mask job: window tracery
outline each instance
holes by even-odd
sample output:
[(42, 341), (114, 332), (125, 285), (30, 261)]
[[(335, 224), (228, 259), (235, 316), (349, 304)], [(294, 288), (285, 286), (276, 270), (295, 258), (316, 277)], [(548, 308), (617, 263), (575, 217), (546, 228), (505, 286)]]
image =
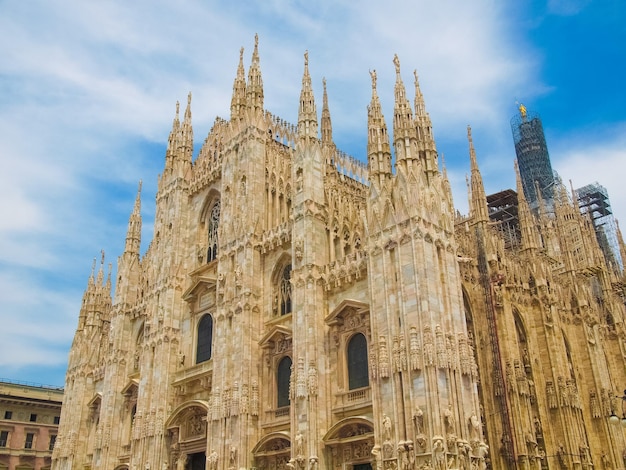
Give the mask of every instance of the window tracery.
[(277, 400), (276, 404), (277, 408), (286, 407), (290, 405), (290, 385), (291, 377), (292, 361), (289, 356), (285, 356), (278, 363), (276, 374), (276, 388), (277, 392), (276, 396)]
[(369, 386), (368, 369), (368, 356), (367, 341), (365, 337), (362, 333), (357, 333), (349, 340), (346, 351), (347, 357), (348, 379), (349, 390), (351, 390), (364, 387)]
[(291, 274), (291, 264), (289, 263), (281, 270), (277, 280), (276, 280), (273, 310), (274, 316), (278, 315), (282, 316), (292, 313), (292, 303)]
[(208, 241), (207, 262), (211, 262), (217, 258), (219, 244), (218, 241), (218, 232), (220, 217), (221, 204), (219, 200), (215, 202), (215, 203), (211, 209), (209, 217), (208, 226)]
[(212, 353), (213, 319), (211, 315), (207, 314), (203, 316), (198, 324), (196, 355), (196, 363), (198, 364), (211, 359)]

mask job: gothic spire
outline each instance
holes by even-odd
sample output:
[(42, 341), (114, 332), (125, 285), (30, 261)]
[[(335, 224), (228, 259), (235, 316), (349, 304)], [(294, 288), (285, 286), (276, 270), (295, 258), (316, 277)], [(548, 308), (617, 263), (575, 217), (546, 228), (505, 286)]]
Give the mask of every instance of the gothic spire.
[(414, 69), (415, 100), (414, 98), (415, 116), (415, 122), (417, 142), (417, 147), (420, 154), (419, 158), (425, 166), (427, 173), (432, 173), (437, 171), (437, 152), (432, 129), (432, 123), (429, 115), (426, 110), (424, 98), (420, 88), (417, 71)]
[(453, 204), (451, 184), (450, 183), (443, 153), (442, 152), (441, 159), (442, 163), (441, 164), (442, 168), (441, 173), (442, 171), (442, 183), (444, 191), (448, 201), (449, 201), (450, 209), (453, 210)]
[(396, 164), (400, 166), (400, 163), (413, 158), (417, 158), (417, 155), (410, 155), (412, 150), (410, 143), (407, 139), (415, 139), (416, 130), (414, 125), (412, 109), (406, 95), (406, 90), (401, 77), (400, 68), (400, 62), (396, 53), (393, 60), (396, 73), (396, 80), (394, 90), (395, 99), (394, 110), (393, 135), (396, 152)]
[(128, 253), (139, 256), (141, 237), (142, 222), (141, 213), (141, 198), (142, 182), (140, 179), (138, 186), (138, 188), (133, 210), (130, 216), (128, 226), (125, 249), (125, 253)]
[(191, 103), (192, 95), (190, 91), (189, 93), (183, 121), (180, 133), (181, 133), (180, 142), (181, 152), (180, 156), (186, 161), (191, 162), (193, 154), (193, 129), (191, 119)]
[(173, 161), (177, 151), (178, 145), (178, 141), (180, 129), (180, 122), (179, 115), (180, 105), (178, 101), (176, 103), (176, 110), (175, 115), (172, 126), (168, 139), (168, 144), (166, 152), (166, 162), (165, 166), (166, 170), (171, 169), (173, 165)]
[(534, 218), (531, 212), (523, 191), (523, 187), (518, 165), (517, 160), (515, 160), (514, 166), (516, 178), (516, 187), (518, 202), (518, 214), (521, 237), (521, 241), (522, 249), (534, 251), (538, 248), (538, 244), (535, 227)]
[(298, 133), (300, 137), (317, 138), (318, 136), (318, 126), (316, 110), (312, 87), (311, 79), (308, 67), (308, 51), (305, 51), (304, 56), (304, 71), (302, 81), (302, 87), (300, 97), (300, 102), (298, 118)]
[(231, 101), (231, 120), (240, 119), (243, 117), (244, 111), (246, 104), (246, 86), (245, 73), (243, 59), (244, 48), (241, 46), (239, 62), (236, 77), (233, 86), (233, 93)]
[(326, 84), (326, 80), (324, 77), (323, 82), (323, 105), (321, 119), (321, 136), (322, 144), (328, 146), (332, 146), (333, 141), (332, 134), (332, 125), (330, 113), (328, 104), (328, 100)]
[(247, 104), (250, 109), (254, 111), (262, 112), (264, 104), (263, 103), (264, 96), (263, 91), (263, 85), (261, 73), (258, 49), (258, 34), (255, 34), (255, 44), (253, 52), (252, 59), (248, 74), (248, 80), (246, 89), (247, 97)]
[(103, 285), (104, 279), (104, 273), (103, 271), (104, 267), (105, 255), (105, 251), (101, 249), (101, 263), (98, 272), (96, 283), (96, 288), (100, 287)]
[(626, 244), (624, 243), (624, 239), (619, 225), (619, 221), (617, 219), (616, 221), (617, 237), (620, 257), (621, 259), (621, 270), (622, 274), (625, 272), (624, 265), (626, 265)]
[(384, 118), (380, 101), (376, 91), (377, 81), (376, 70), (370, 71), (372, 83), (372, 98), (368, 110), (368, 159), (369, 173), (373, 182), (382, 186), (383, 181), (387, 178), (391, 176), (391, 153), (387, 128)]
[(86, 325), (88, 313), (90, 308), (93, 303), (96, 296), (95, 274), (96, 262), (96, 258), (94, 257), (92, 264), (90, 275), (88, 279), (87, 286), (83, 294), (81, 308), (80, 307), (79, 320), (77, 330), (79, 331), (83, 330)]
[(472, 137), (471, 128), (468, 124), (467, 131), (470, 157), (471, 177), (470, 181), (471, 187), (471, 206), (473, 211), (472, 216), (475, 223), (482, 222), (488, 222), (487, 201), (482, 178), (477, 162), (477, 160)]

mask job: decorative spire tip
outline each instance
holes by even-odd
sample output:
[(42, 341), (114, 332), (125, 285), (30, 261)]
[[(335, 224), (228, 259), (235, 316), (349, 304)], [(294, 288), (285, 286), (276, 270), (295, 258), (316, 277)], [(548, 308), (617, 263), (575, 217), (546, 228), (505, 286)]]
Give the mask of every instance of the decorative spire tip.
[(394, 54), (393, 62), (395, 67), (396, 73), (398, 75), (400, 75), (400, 62), (398, 57), (397, 54)]
[(375, 69), (369, 71), (371, 77), (372, 83), (372, 88), (374, 92), (376, 90), (377, 80), (377, 76), (376, 71)]

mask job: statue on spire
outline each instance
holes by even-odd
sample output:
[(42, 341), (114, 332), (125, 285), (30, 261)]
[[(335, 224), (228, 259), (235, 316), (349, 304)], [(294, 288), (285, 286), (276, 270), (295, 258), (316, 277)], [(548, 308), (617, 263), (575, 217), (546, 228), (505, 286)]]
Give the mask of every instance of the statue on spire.
[(304, 56), (305, 62), (305, 66), (308, 66), (308, 50), (305, 50)]
[(522, 118), (525, 119), (526, 119), (527, 114), (527, 110), (525, 106), (521, 103), (519, 105), (519, 110)]
[(400, 62), (398, 57), (397, 54), (394, 54), (393, 62), (395, 67), (396, 73), (398, 76), (400, 73)]
[(371, 77), (372, 83), (372, 89), (374, 90), (376, 89), (377, 81), (377, 77), (375, 69), (369, 71)]

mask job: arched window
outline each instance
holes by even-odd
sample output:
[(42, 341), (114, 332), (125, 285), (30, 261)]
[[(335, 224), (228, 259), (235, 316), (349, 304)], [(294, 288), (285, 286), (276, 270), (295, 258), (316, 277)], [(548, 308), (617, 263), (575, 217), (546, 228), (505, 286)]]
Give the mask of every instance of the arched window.
[(280, 315), (284, 315), (288, 314), (292, 312), (291, 291), (291, 285), (290, 281), (291, 273), (291, 263), (283, 269), (282, 275), (279, 281), (280, 283), (279, 289)]
[(211, 262), (217, 258), (218, 248), (218, 231), (220, 216), (220, 211), (221, 205), (219, 200), (213, 206), (210, 212), (208, 224), (208, 243), (207, 262)]
[(365, 337), (362, 333), (357, 333), (349, 340), (347, 348), (347, 360), (348, 368), (349, 390), (369, 386), (368, 371), (368, 365), (367, 342)]
[(291, 373), (292, 361), (289, 356), (285, 356), (278, 364), (277, 373), (277, 407), (279, 408), (291, 405), (290, 404), (290, 398), (289, 393)]
[(213, 320), (211, 315), (207, 314), (203, 316), (198, 325), (197, 347), (196, 352), (196, 363), (200, 363), (208, 360), (211, 358), (212, 348), (212, 340)]

